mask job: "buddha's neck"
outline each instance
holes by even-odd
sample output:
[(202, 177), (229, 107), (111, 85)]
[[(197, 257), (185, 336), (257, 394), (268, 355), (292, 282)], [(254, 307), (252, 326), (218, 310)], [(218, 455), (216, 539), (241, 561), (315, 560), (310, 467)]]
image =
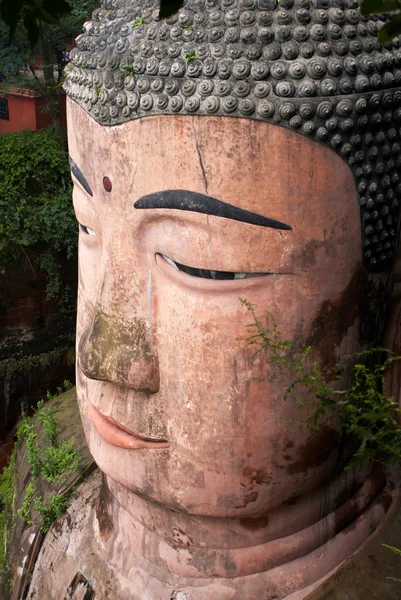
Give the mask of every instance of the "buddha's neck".
[[(111, 561), (121, 562), (120, 569), (125, 569), (137, 557), (151, 569), (155, 568), (179, 578), (224, 579), (255, 577), (258, 573), (263, 578), (278, 572), (282, 573), (288, 568), (292, 569), (325, 545), (327, 549), (333, 547), (332, 557), (328, 562), (330, 571), (346, 557), (339, 554), (336, 536), (347, 533), (347, 549), (351, 552), (370, 534), (387, 510), (389, 503), (385, 487), (385, 478), (381, 468), (375, 468), (369, 474), (345, 472), (323, 487), (310, 494), (287, 503), (271, 513), (255, 518), (215, 518), (176, 512), (131, 493), (111, 479), (104, 481), (96, 509), (94, 528), (101, 550)], [(311, 574), (310, 564), (306, 564), (305, 585), (309, 585), (324, 575), (322, 562), (327, 573), (327, 562), (317, 560)], [(132, 556), (128, 561), (127, 553)]]

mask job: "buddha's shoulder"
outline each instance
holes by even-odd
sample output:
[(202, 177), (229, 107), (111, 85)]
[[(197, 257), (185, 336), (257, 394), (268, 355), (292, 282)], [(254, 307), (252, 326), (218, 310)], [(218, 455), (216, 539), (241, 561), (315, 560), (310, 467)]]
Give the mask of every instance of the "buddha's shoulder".
[[(84, 598), (84, 600), (131, 600), (138, 597), (127, 584), (127, 579), (121, 578), (121, 574), (116, 573), (108, 562), (102, 559), (99, 550), (99, 540), (94, 528), (94, 516), (102, 482), (100, 472), (95, 472), (81, 484), (74, 493), (70, 506), (64, 516), (55, 523), (45, 539), (37, 560), (27, 598), (31, 600), (76, 600)], [(401, 576), (401, 558), (387, 547), (401, 545), (401, 499), (396, 497), (383, 524), (359, 549), (332, 574), (307, 596), (294, 596), (310, 600), (371, 600), (379, 598), (390, 600), (398, 600), (401, 596), (401, 584), (393, 579)], [(165, 597), (159, 586), (156, 594), (151, 595), (154, 590), (149, 590), (150, 598), (170, 598), (170, 592)], [(212, 594), (209, 600), (220, 600), (222, 596)], [(177, 596), (189, 599), (192, 594)], [(241, 600), (258, 600), (255, 598), (241, 598)], [(169, 585), (165, 585), (165, 593), (169, 590)]]
[[(27, 598), (31, 600), (38, 600), (83, 599), (87, 600), (113, 598), (112, 592), (113, 586), (113, 573), (107, 564), (100, 557), (97, 551), (93, 527), (93, 518), (102, 480), (101, 473), (96, 471), (80, 484), (72, 495), (70, 504), (65, 514), (54, 523), (44, 540), (34, 568)], [(88, 571), (92, 574), (90, 583), (85, 575)]]
[(373, 533), (357, 551), (353, 554), (332, 574), (304, 599), (306, 600), (375, 600), (379, 598), (385, 600), (399, 600), (401, 596), (401, 557), (394, 549), (401, 549), (401, 497), (399, 493), (394, 498), (392, 505), (380, 527)]

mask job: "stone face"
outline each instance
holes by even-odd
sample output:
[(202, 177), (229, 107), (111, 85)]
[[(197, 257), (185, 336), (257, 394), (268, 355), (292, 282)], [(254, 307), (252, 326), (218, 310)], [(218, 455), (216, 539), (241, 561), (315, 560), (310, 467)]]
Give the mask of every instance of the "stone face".
[(178, 14), (164, 22), (158, 22), (158, 2), (118, 0), (114, 2), (104, 1), (77, 41), (66, 83), (66, 92), (102, 125), (114, 125), (145, 116), (161, 114), (218, 115), (262, 120), (294, 130), (329, 147), (341, 156), (353, 170), (360, 202), (365, 265), (372, 271), (381, 271), (390, 265), (394, 257), (399, 214), (399, 178), (396, 167), (400, 152), (401, 49), (398, 39), (382, 48), (376, 43), (377, 32), (388, 16), (361, 17), (358, 0), (339, 3), (334, 0), (321, 3), (301, 0), (267, 4), (250, 0), (188, 1)]
[[(74, 162), (74, 203), (80, 227), (80, 266), (77, 379), (79, 404), (89, 448), (108, 481), (99, 501), (94, 523), (96, 553), (116, 572), (152, 591), (154, 600), (165, 597), (153, 577), (171, 581), (171, 592), (186, 592), (184, 582), (190, 578), (191, 600), (200, 600), (217, 585), (220, 598), (258, 597), (266, 589), (278, 599), (312, 584), (332, 570), (378, 526), (390, 502), (381, 470), (341, 473), (345, 460), (339, 449), (334, 420), (316, 434), (298, 427), (299, 412), (292, 400), (283, 398), (283, 380), (276, 375), (267, 355), (245, 345), (251, 315), (237, 299), (242, 296), (258, 307), (258, 314), (271, 311), (284, 338), (294, 339), (301, 347), (312, 342), (317, 361), (328, 372), (342, 354), (357, 351), (373, 317), (364, 308), (364, 297), (380, 298), (387, 279), (368, 276), (363, 263), (355, 183), (348, 165), (330, 150), (287, 129), (254, 120), (160, 115), (105, 129), (80, 107), (69, 101), (70, 153)], [(249, 213), (229, 211), (230, 218), (198, 212), (206, 195), (221, 211), (229, 205)], [(258, 225), (240, 221), (248, 214), (271, 220)], [(145, 573), (137, 571), (143, 560)], [(382, 321), (378, 310), (374, 322)]]
[[(396, 159), (398, 151), (398, 46), (377, 49), (375, 21), (361, 21), (354, 5), (320, 7), (284, 0), (277, 7), (253, 0), (192, 2), (165, 24), (155, 20), (153, 2), (143, 8), (136, 2), (105, 0), (78, 43), (66, 84), (69, 95), (69, 138), (76, 215), (80, 224), (79, 289), (77, 336), (77, 396), (88, 446), (105, 477), (95, 504), (83, 509), (82, 536), (73, 520), (43, 550), (42, 589), (61, 591), (79, 586), (119, 598), (140, 600), (273, 599), (301, 600), (378, 528), (393, 499), (383, 471), (366, 464), (359, 472), (344, 471), (348, 450), (339, 438), (334, 417), (317, 431), (299, 427), (298, 420), (312, 417), (283, 393), (292, 378), (278, 371), (268, 352), (245, 342), (253, 332), (251, 314), (239, 298), (253, 304), (263, 327), (274, 317), (280, 334), (301, 349), (312, 345), (312, 356), (333, 386), (349, 386), (349, 372), (335, 382), (331, 371), (338, 360), (382, 339), (391, 280), (386, 268), (395, 252), (398, 213)], [(62, 584), (52, 583), (67, 554)], [(57, 562), (52, 561), (52, 544), (60, 543)], [(55, 571), (45, 576), (43, 568), (52, 563)], [(75, 580), (78, 570), (86, 580)], [(301, 390), (303, 401), (312, 400)]]

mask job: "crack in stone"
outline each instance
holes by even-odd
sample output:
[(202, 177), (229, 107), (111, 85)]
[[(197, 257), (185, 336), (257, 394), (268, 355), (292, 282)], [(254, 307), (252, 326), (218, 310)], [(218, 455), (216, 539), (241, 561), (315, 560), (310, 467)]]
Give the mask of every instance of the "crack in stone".
[(199, 148), (199, 144), (194, 120), (193, 119), (192, 126), (194, 135), (195, 143), (196, 148), (202, 173), (205, 187), (206, 194), (208, 194), (208, 186), (205, 169), (204, 166), (202, 156)]

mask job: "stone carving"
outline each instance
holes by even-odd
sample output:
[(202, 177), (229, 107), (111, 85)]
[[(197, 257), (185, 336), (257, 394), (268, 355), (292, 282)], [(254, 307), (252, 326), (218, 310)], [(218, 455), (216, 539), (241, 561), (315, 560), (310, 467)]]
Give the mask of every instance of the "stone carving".
[[(398, 38), (381, 49), (376, 40), (378, 28), (387, 17), (361, 17), (358, 0), (327, 0), (281, 0), (280, 4), (251, 0), (191, 0), (180, 13), (160, 25), (157, 20), (157, 2), (108, 1), (94, 13), (92, 22), (85, 24), (86, 33), (77, 39), (78, 50), (72, 53), (72, 65), (66, 83), (67, 93), (102, 125), (113, 125), (151, 114), (178, 114), (223, 115), (259, 119), (290, 128), (329, 146), (351, 166), (356, 180), (361, 213), (365, 263), (369, 270), (377, 272), (387, 268), (394, 258), (399, 216), (400, 168), (401, 87), (401, 50)], [(136, 27), (138, 18), (144, 22)]]
[[(265, 353), (256, 353), (243, 342), (251, 317), (238, 300), (239, 295), (275, 316), (281, 333), (301, 347), (309, 344), (328, 379), (336, 360), (382, 338), (392, 278), (388, 267), (395, 253), (398, 229), (398, 46), (378, 50), (375, 41), (376, 21), (361, 19), (355, 5), (319, 4), (282, 0), (279, 7), (269, 0), (190, 2), (167, 24), (155, 21), (155, 4), (134, 0), (105, 0), (79, 41), (67, 79), (70, 148), (76, 214), (80, 225), (80, 267), (77, 369), (77, 395), (88, 447), (104, 475), (102, 489), (86, 481), (63, 522), (48, 534), (30, 589), (32, 600), (50, 589), (54, 600), (61, 598), (79, 572), (98, 598), (218, 600), (303, 599), (346, 558), (394, 511), (393, 492), (382, 469), (367, 464), (359, 471), (344, 471), (349, 449), (338, 437), (334, 420), (315, 433), (298, 427), (300, 414), (294, 401), (282, 399), (284, 383)], [(347, 385), (348, 373), (332, 385)]]

